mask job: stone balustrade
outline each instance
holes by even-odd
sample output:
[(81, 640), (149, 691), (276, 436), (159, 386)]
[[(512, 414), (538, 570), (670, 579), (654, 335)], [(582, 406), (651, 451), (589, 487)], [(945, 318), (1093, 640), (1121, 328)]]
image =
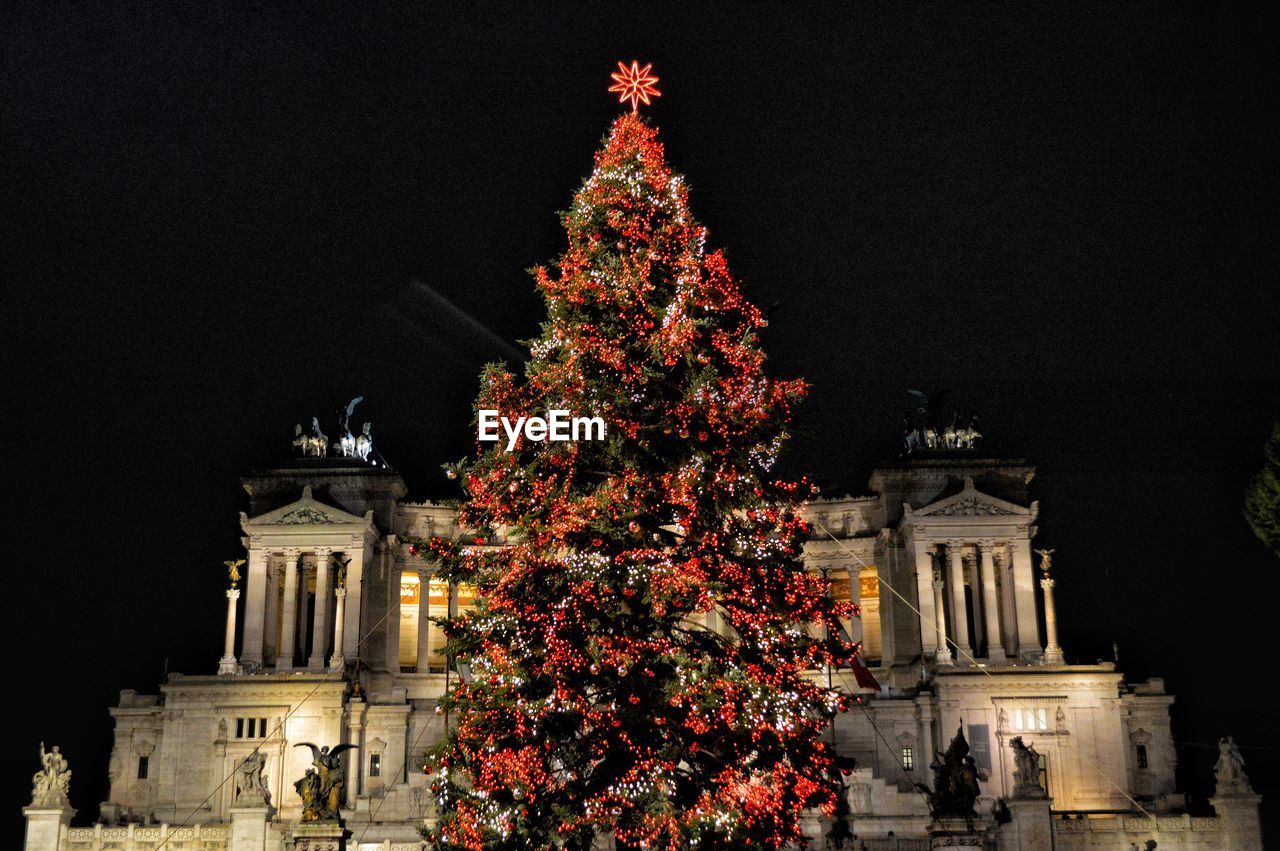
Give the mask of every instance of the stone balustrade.
[(225, 851), (229, 848), (230, 826), (225, 824), (198, 825), (176, 827), (165, 824), (149, 826), (131, 824), (126, 826), (108, 827), (100, 824), (92, 827), (71, 828), (67, 831), (66, 844), (61, 851), (152, 851), (162, 846), (167, 851)]
[(1224, 826), (1218, 817), (1195, 817), (1188, 815), (1161, 815), (1151, 818), (1122, 814), (1054, 813), (1051, 820), (1055, 851), (1074, 851), (1078, 849), (1129, 847), (1131, 842), (1138, 848), (1153, 838), (1161, 849), (1218, 849), (1231, 847), (1224, 836)]

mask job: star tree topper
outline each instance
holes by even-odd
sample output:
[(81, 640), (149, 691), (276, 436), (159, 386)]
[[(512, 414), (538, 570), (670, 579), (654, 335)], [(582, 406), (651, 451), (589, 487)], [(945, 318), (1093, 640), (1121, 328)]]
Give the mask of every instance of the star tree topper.
[(619, 71), (610, 74), (615, 83), (608, 91), (619, 93), (619, 102), (624, 103), (630, 100), (633, 113), (637, 111), (639, 101), (650, 106), (651, 98), (661, 96), (661, 92), (654, 86), (660, 78), (651, 74), (652, 62), (641, 68), (634, 59), (629, 68), (624, 62), (618, 61)]

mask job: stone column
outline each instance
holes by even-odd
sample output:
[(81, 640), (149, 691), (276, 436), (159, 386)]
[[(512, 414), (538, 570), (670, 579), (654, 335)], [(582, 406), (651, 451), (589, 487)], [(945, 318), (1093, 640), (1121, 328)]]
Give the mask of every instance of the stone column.
[(308, 595), (309, 578), (310, 572), (305, 557), (298, 562), (298, 585), (296, 623), (295, 632), (297, 645), (296, 654), (303, 659), (303, 668), (307, 663), (309, 626), (311, 621), (309, 609), (312, 604)]
[(246, 586), (247, 593), (241, 657), (242, 663), (251, 670), (262, 665), (263, 659), (264, 628), (266, 605), (267, 578), (269, 554), (265, 549), (251, 545), (248, 554), (248, 576)]
[(931, 701), (932, 695), (925, 695), (914, 698), (919, 719), (920, 749), (920, 764), (922, 771), (912, 776), (927, 777), (935, 756), (934, 710)]
[[(944, 618), (939, 597), (933, 593), (932, 587), (935, 571), (930, 545), (922, 541), (913, 541), (914, 568), (917, 584), (917, 601), (921, 612), (920, 637), (923, 658), (937, 656), (940, 647), (946, 649), (944, 624), (941, 639), (935, 625), (943, 623)], [(881, 616), (883, 622), (888, 601), (882, 601)]]
[(327, 548), (318, 548), (315, 553), (316, 563), (316, 588), (314, 600), (314, 610), (312, 628), (312, 641), (311, 652), (308, 668), (315, 670), (324, 669), (328, 637), (327, 619), (330, 593), (329, 586), (331, 550)]
[(357, 796), (365, 793), (363, 767), (367, 758), (364, 728), (366, 705), (363, 699), (353, 695), (349, 700), (347, 706), (347, 726), (349, 743), (359, 745), (358, 755), (352, 754), (346, 759), (347, 777), (346, 788), (350, 804), (354, 809)]
[(1006, 543), (1005, 548), (996, 564), (996, 568), (1001, 577), (1001, 599), (1004, 649), (1007, 656), (1018, 657), (1018, 632), (1015, 614), (1013, 573), (1011, 567), (1010, 549)]
[(236, 627), (236, 606), (241, 592), (235, 588), (230, 588), (225, 592), (228, 601), (224, 647), (224, 653), (220, 661), (218, 671), (218, 675), (232, 675), (238, 673), (238, 666), (234, 651)]
[(419, 573), (420, 589), (418, 605), (418, 626), (416, 656), (416, 668), (419, 673), (427, 673), (430, 668), (429, 636), (430, 632), (429, 613), (429, 593), (431, 572), (422, 569)]
[(276, 666), (278, 671), (291, 670), (293, 666), (295, 650), (295, 634), (297, 619), (298, 564), (299, 550), (290, 548), (285, 550), (283, 605), (281, 616), (282, 631)]
[(986, 658), (989, 663), (1003, 663), (1005, 656), (1002, 634), (1000, 630), (999, 603), (997, 592), (994, 558), (994, 540), (982, 540), (977, 543), (980, 551), (980, 565), (983, 601), (986, 629)]
[(263, 659), (273, 663), (279, 654), (278, 640), (279, 608), (279, 593), (278, 580), (279, 574), (270, 554), (267, 558), (266, 595), (266, 609), (264, 618)]
[[(861, 598), (860, 565), (855, 562), (845, 565), (849, 576), (850, 598), (854, 605), (860, 606)], [(863, 641), (863, 625), (861, 617), (855, 617), (851, 619), (850, 626), (851, 637), (855, 644)]]
[(339, 670), (345, 667), (345, 657), (343, 649), (345, 604), (347, 593), (345, 587), (340, 586), (335, 589), (336, 602), (335, 607), (333, 653), (329, 661), (329, 669), (334, 670)]
[(1039, 631), (1036, 616), (1036, 606), (1034, 590), (1034, 575), (1031, 556), (1031, 543), (1029, 537), (1010, 542), (1014, 588), (1015, 613), (1018, 637), (1018, 656), (1023, 661), (1031, 661), (1039, 658), (1042, 652), (1039, 642)]
[(986, 640), (985, 611), (979, 569), (979, 561), (975, 546), (975, 551), (971, 558), (967, 552), (962, 560), (966, 575), (970, 577), (971, 596), (967, 598), (971, 610), (972, 620), (972, 631), (970, 637), (973, 655), (981, 659)]
[(945, 584), (941, 576), (936, 576), (932, 582), (934, 605), (937, 614), (936, 627), (936, 641), (935, 662), (940, 665), (952, 665), (954, 660), (946, 641), (946, 624), (943, 592)]
[(951, 628), (960, 651), (957, 655), (957, 661), (962, 663), (966, 662), (965, 655), (971, 651), (968, 630), (962, 554), (960, 541), (947, 541), (948, 569), (947, 582), (949, 586), (952, 606), (952, 619)]
[(1061, 648), (1058, 643), (1056, 620), (1056, 613), (1053, 594), (1055, 582), (1046, 572), (1040, 583), (1043, 590), (1044, 600), (1046, 633), (1047, 643), (1043, 657), (1044, 664), (1064, 665), (1064, 656)]
[(70, 822), (76, 811), (67, 804), (59, 805), (33, 804), (23, 808), (26, 824), (24, 851), (59, 851), (66, 846), (63, 841), (70, 827)]
[[(348, 553), (351, 561), (347, 569), (347, 579), (346, 584), (348, 595), (346, 610), (346, 622), (344, 628), (344, 645), (342, 649), (344, 657), (350, 659), (359, 656), (360, 642), (363, 637), (360, 632), (361, 620), (363, 567), (365, 563), (365, 542), (362, 536), (352, 539), (352, 546)], [(389, 535), (389, 542), (394, 543), (394, 537)]]

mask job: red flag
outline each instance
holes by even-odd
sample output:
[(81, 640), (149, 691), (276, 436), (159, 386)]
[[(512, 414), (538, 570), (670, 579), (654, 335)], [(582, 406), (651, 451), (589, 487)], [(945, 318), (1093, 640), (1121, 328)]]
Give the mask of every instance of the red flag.
[(877, 692), (881, 692), (881, 687), (872, 674), (870, 670), (862, 661), (862, 643), (859, 642), (852, 660), (852, 665), (855, 679), (859, 687)]

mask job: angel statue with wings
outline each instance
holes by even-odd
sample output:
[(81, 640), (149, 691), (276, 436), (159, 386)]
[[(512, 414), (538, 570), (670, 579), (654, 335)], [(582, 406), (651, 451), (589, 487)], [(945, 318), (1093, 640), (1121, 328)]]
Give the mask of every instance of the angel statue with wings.
[(312, 766), (294, 785), (303, 802), (302, 822), (327, 821), (340, 821), (340, 808), (342, 804), (344, 783), (339, 756), (344, 752), (359, 746), (348, 744), (340, 744), (331, 749), (327, 746), (321, 747), (309, 742), (302, 742), (294, 747), (310, 747), (313, 758)]
[(357, 396), (350, 401), (343, 412), (339, 413), (340, 427), (339, 454), (343, 457), (352, 457), (356, 455), (357, 438), (351, 433), (349, 422), (357, 405), (363, 400), (364, 396)]
[(1035, 552), (1041, 557), (1040, 568), (1045, 577), (1049, 577), (1051, 572), (1052, 564), (1052, 556), (1056, 549), (1036, 549)]
[(241, 577), (240, 569), (245, 563), (245, 559), (223, 561), (228, 571), (228, 575), (231, 589), (235, 589)]

